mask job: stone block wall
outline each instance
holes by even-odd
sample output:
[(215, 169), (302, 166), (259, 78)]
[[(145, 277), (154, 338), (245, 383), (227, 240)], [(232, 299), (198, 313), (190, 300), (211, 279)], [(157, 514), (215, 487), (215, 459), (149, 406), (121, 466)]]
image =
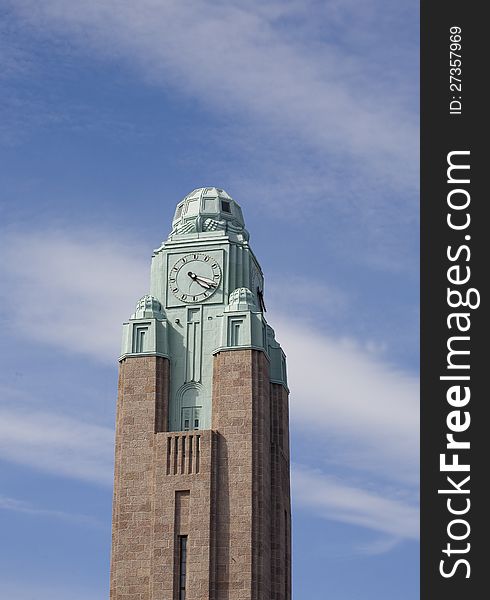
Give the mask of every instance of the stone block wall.
[(215, 600), (269, 600), (273, 599), (290, 600), (290, 552), (286, 529), (289, 525), (289, 473), (285, 476), (284, 468), (289, 469), (289, 446), (287, 420), (287, 392), (282, 386), (269, 383), (269, 364), (265, 354), (256, 350), (231, 350), (218, 353), (215, 358), (213, 376), (213, 429), (217, 431), (218, 475), (216, 497), (216, 571)]
[(179, 600), (178, 589), (179, 564), (178, 549), (178, 536), (187, 535), (187, 557), (186, 600), (202, 600), (211, 598), (212, 569), (211, 560), (211, 516), (213, 508), (212, 491), (212, 480), (214, 476), (214, 466), (213, 455), (216, 435), (211, 431), (176, 432), (157, 434), (155, 442), (155, 459), (153, 534), (151, 544), (153, 548), (151, 571), (151, 579), (152, 583), (150, 600)]
[(125, 358), (120, 364), (116, 421), (115, 464), (110, 596), (111, 600), (150, 598), (150, 586), (152, 551), (152, 519), (154, 496), (154, 449), (155, 433), (164, 405), (168, 405), (169, 362), (166, 358), (150, 356)]
[(271, 383), (271, 483), (272, 517), (271, 577), (272, 584), (271, 595), (271, 600), (289, 600), (291, 596), (291, 517), (290, 494), (289, 421), (288, 392), (282, 385)]
[(187, 536), (186, 600), (290, 600), (290, 510), (289, 485), (288, 395), (283, 386), (269, 383), (269, 361), (263, 352), (255, 350), (231, 350), (218, 353), (214, 358), (213, 377), (213, 412), (212, 431), (165, 432), (168, 416), (170, 365), (167, 358), (145, 356), (129, 357), (121, 361), (116, 422), (116, 443), (110, 600), (179, 600), (179, 536)]

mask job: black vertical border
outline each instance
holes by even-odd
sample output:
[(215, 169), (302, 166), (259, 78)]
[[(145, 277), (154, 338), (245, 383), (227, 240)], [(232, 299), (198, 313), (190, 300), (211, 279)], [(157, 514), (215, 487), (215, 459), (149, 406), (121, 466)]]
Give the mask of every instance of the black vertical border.
[[(488, 86), (490, 25), (484, 16), (485, 2), (421, 0), (421, 600), (478, 600), (490, 594), (490, 538), (489, 529), (490, 493), (485, 490), (490, 482), (490, 422), (487, 418), (490, 396), (485, 376), (490, 367), (487, 281), (489, 277), (490, 247), (490, 188), (489, 109), (490, 103), (485, 91)], [(471, 428), (456, 437), (470, 440), (471, 450), (460, 450), (460, 462), (470, 461), (470, 511), (465, 516), (471, 527), (469, 538), (459, 543), (448, 538), (447, 526), (452, 517), (447, 509), (447, 495), (438, 494), (438, 490), (447, 488), (447, 474), (461, 480), (461, 474), (440, 473), (438, 456), (446, 451), (446, 415), (453, 409), (446, 401), (447, 382), (439, 380), (446, 373), (447, 338), (458, 333), (448, 329), (447, 270), (451, 264), (446, 255), (448, 244), (454, 248), (465, 243), (465, 234), (470, 234), (471, 260), (467, 263), (471, 269), (471, 285), (481, 292), (481, 303), (479, 309), (471, 310), (470, 373), (471, 400), (467, 408), (471, 414)], [(465, 188), (471, 193), (471, 225), (466, 232), (451, 231), (447, 224), (447, 153), (456, 150), (470, 150), (470, 184)], [(462, 94), (450, 92), (449, 67), (450, 31), (451, 26), (461, 27)], [(467, 569), (461, 564), (452, 577), (444, 578), (439, 571), (441, 558), (446, 560), (446, 569), (450, 571), (458, 558), (468, 559), (472, 571), (466, 579)], [(462, 96), (462, 115), (449, 115), (449, 103), (453, 95)], [(467, 542), (471, 544), (470, 552), (449, 557), (441, 552), (448, 544), (461, 550)], [(454, 496), (456, 505), (463, 506), (463, 495)]]

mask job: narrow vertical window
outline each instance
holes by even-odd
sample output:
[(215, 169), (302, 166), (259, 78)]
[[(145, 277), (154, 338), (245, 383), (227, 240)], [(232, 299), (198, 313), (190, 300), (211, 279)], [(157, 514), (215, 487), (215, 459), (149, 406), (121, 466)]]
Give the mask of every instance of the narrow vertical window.
[(140, 330), (139, 332), (137, 346), (138, 344), (137, 351), (138, 352), (143, 352), (144, 346), (145, 346), (144, 341), (146, 333), (146, 331), (144, 330)]
[(184, 437), (182, 437), (182, 442), (181, 465), (181, 472), (182, 474), (185, 473), (185, 468), (186, 448), (186, 438)]
[(182, 410), (182, 428), (184, 431), (188, 431), (191, 427), (192, 412), (193, 412), (191, 407), (184, 407)]
[(233, 329), (232, 338), (233, 342), (232, 345), (236, 346), (240, 345), (240, 331), (241, 323), (236, 321), (233, 325)]
[(171, 460), (172, 442), (172, 437), (168, 437), (170, 438), (167, 438), (167, 467), (166, 471), (168, 476), (170, 473)]
[(201, 407), (200, 406), (196, 407), (186, 407), (182, 408), (182, 431), (188, 431), (192, 429), (197, 430), (200, 428), (201, 422), (200, 416), (201, 414)]
[(148, 332), (148, 326), (142, 326), (138, 325), (134, 327), (133, 334), (133, 347), (132, 349), (133, 353), (140, 353), (146, 351), (146, 345), (145, 340), (147, 336)]
[(198, 434), (196, 437), (195, 458), (195, 468), (196, 468), (195, 472), (198, 473), (200, 472), (200, 437)]
[(193, 411), (193, 426), (194, 430), (198, 430), (200, 427), (200, 414), (201, 410), (200, 407), (195, 407)]
[(186, 574), (187, 552), (187, 536), (182, 534), (179, 538), (179, 600), (186, 600)]
[(192, 474), (193, 470), (192, 471), (193, 463), (193, 436), (189, 436), (189, 443), (188, 464), (188, 468), (187, 472)]
[(229, 327), (228, 332), (228, 346), (239, 346), (241, 343), (241, 327), (243, 323), (243, 319), (230, 319), (228, 326)]

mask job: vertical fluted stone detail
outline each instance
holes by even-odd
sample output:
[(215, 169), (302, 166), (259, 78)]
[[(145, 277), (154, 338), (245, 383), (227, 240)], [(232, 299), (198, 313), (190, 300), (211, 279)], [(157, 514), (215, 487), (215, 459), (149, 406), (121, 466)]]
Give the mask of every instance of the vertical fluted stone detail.
[[(188, 535), (186, 600), (200, 600), (212, 598), (210, 588), (212, 580), (211, 544), (212, 483), (214, 464), (212, 459), (215, 440), (215, 432), (209, 431), (176, 432), (157, 434), (155, 442), (155, 471), (154, 490), (153, 537), (151, 543), (153, 550), (151, 572), (151, 591), (150, 600), (178, 600), (178, 535)], [(178, 516), (176, 502), (177, 495), (188, 491), (188, 501), (187, 516), (185, 521)], [(169, 444), (178, 451), (171, 451), (172, 460), (177, 459), (167, 470), (167, 461)], [(199, 471), (196, 472), (196, 444), (199, 443)], [(189, 440), (193, 439), (193, 456), (189, 462)], [(185, 442), (186, 452), (183, 462), (181, 458)], [(130, 600), (145, 600), (138, 597)]]
[[(187, 600), (291, 600), (291, 580), (288, 409), (288, 393), (283, 386), (269, 382), (269, 363), (265, 353), (255, 350), (220, 351), (215, 357), (213, 379), (213, 430), (182, 432), (160, 431), (168, 415), (169, 362), (166, 358), (147, 356), (125, 358), (121, 361), (116, 426), (116, 443), (111, 574), (111, 600), (178, 600), (178, 535), (188, 535)], [(185, 519), (179, 512), (181, 498), (185, 498)]]

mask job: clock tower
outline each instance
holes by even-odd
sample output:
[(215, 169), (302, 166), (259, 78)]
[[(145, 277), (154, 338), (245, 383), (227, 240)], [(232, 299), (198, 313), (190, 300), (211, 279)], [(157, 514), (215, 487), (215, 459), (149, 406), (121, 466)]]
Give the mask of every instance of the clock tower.
[(215, 188), (200, 188), (187, 195), (177, 206), (168, 240), (152, 253), (150, 292), (137, 303), (135, 312), (124, 325), (117, 406), (111, 571), (111, 600), (291, 600), (291, 551), (288, 398), (285, 356), (265, 318), (263, 271), (250, 247), (240, 206), (225, 191)]

